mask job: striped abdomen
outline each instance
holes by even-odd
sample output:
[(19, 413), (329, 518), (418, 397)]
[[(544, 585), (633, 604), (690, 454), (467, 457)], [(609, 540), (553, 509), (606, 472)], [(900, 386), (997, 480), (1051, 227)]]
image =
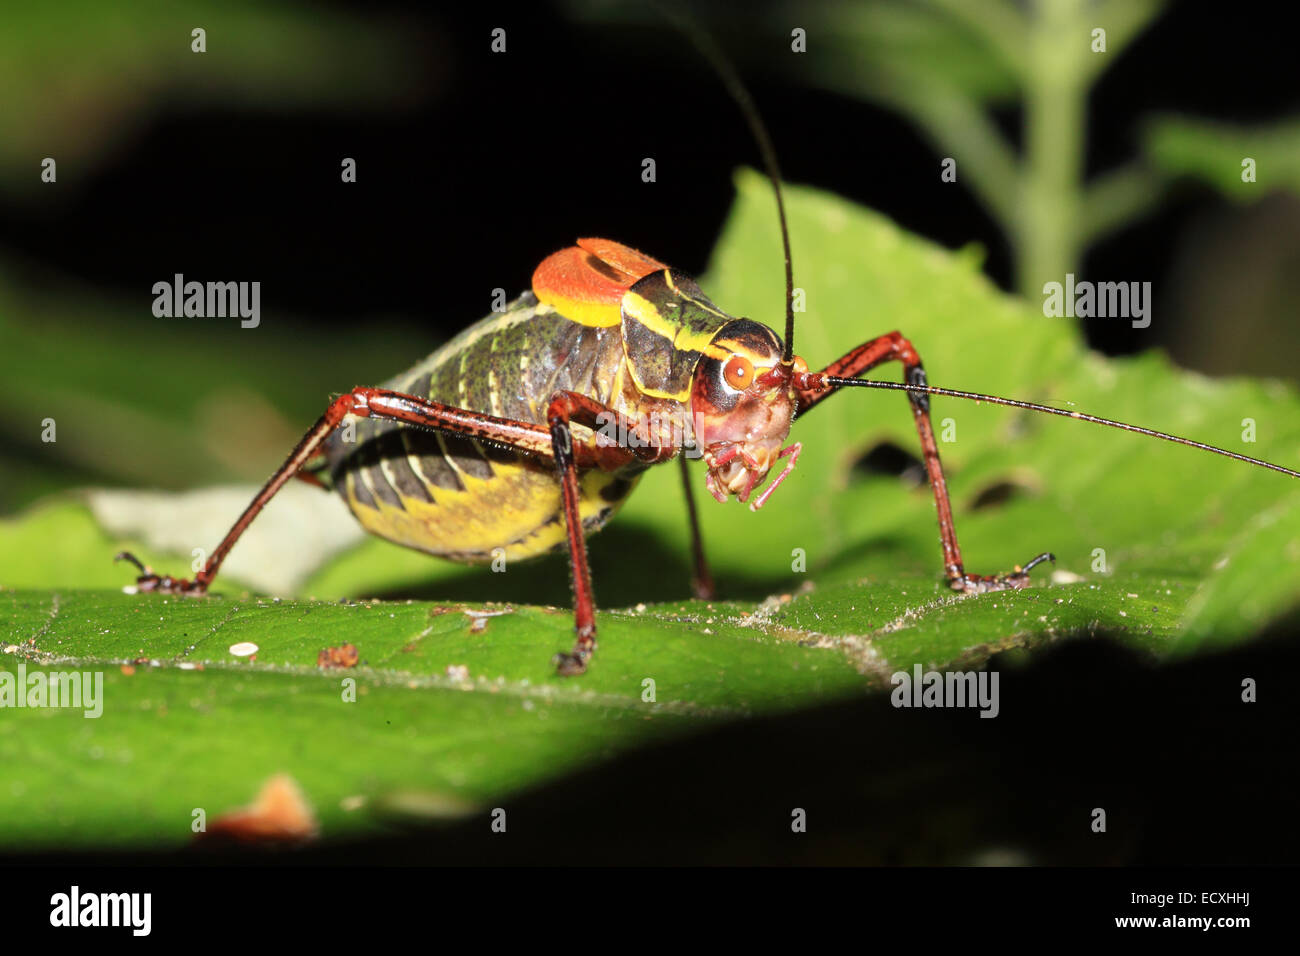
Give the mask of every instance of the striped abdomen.
[[(328, 440), (326, 451), (333, 482), (365, 530), (400, 544), (460, 561), (490, 560), (498, 547), (509, 560), (540, 554), (564, 543), (560, 493), (551, 463), (486, 443), (384, 421), (351, 418)], [(547, 401), (556, 390), (576, 391), (607, 404), (620, 380), (624, 355), (619, 326), (600, 327), (572, 322), (528, 293), (511, 304), (506, 312), (480, 321), (411, 370), (385, 383), (384, 387), (456, 407), (544, 425)], [(591, 470), (582, 474), (584, 526), (593, 531), (604, 523), (635, 485), (637, 473), (613, 475)]]

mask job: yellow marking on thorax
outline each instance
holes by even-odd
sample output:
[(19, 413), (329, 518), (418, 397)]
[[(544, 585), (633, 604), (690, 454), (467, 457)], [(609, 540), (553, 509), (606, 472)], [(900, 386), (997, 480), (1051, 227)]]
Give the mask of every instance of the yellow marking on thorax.
[(624, 297), (623, 303), (624, 311), (651, 331), (667, 339), (675, 350), (700, 352), (715, 358), (724, 357), (729, 354), (714, 347), (711, 343), (718, 330), (695, 330), (685, 323), (675, 323), (669, 320), (648, 300), (638, 294), (629, 292)]
[(655, 389), (638, 382), (638, 389), (645, 395), (649, 397), (670, 400), (681, 403), (686, 401), (691, 393), (689, 387), (680, 392), (676, 393), (667, 392)]
[(682, 292), (678, 289), (673, 280), (671, 270), (665, 270), (665, 281), (669, 288), (683, 298), (688, 300), (695, 304), (702, 309), (721, 318), (730, 320), (732, 317), (707, 303)]
[(566, 318), (579, 324), (591, 327), (611, 327), (621, 324), (621, 312), (618, 304), (595, 303), (561, 296), (550, 290), (543, 290), (536, 293), (540, 302), (547, 304)]

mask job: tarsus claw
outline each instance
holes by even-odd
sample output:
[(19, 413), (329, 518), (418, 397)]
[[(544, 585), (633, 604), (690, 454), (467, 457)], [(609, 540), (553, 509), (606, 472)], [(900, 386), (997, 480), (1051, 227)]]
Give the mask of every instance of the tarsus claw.
[(131, 553), (123, 550), (114, 557), (114, 561), (127, 560), (141, 572), (136, 580), (135, 587), (136, 592), (155, 592), (167, 594), (200, 595), (206, 592), (206, 586), (199, 580), (179, 579), (166, 575), (160, 576)]
[(556, 666), (557, 672), (560, 676), (576, 676), (586, 672), (586, 655), (575, 653), (557, 653), (553, 660)]
[(152, 574), (151, 570), (130, 552), (123, 551), (114, 556), (114, 562), (122, 560), (127, 560), (138, 568), (142, 574)]
[(1046, 561), (1054, 564), (1056, 560), (1056, 556), (1052, 553), (1048, 552), (1044, 552), (1032, 559), (1023, 567), (1022, 572), (1026, 575), (1036, 566)]
[(1055, 563), (1055, 555), (1049, 552), (1044, 552), (1033, 558), (1022, 567), (1018, 566), (1015, 570), (1009, 573), (990, 576), (967, 574), (949, 581), (952, 589), (969, 593), (983, 593), (994, 591), (1025, 588), (1029, 583), (1029, 572), (1041, 563), (1048, 561)]

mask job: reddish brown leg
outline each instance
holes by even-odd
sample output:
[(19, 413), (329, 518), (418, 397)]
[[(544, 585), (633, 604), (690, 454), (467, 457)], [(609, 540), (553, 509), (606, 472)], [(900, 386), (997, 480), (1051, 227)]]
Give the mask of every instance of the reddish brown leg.
[[(1051, 554), (1043, 553), (1009, 573), (989, 576), (972, 574), (965, 572), (957, 539), (949, 496), (929, 413), (929, 396), (922, 394), (908, 393), (919, 436), (923, 457), (936, 503), (945, 570), (950, 585), (955, 591), (980, 592), (1025, 587), (1029, 582), (1029, 571), (1043, 561), (1055, 559)], [(827, 384), (820, 376), (847, 378), (858, 377), (884, 362), (896, 360), (903, 364), (906, 383), (925, 385), (927, 380), (920, 358), (909, 341), (896, 331), (862, 344), (820, 372), (804, 375), (802, 383), (796, 375), (796, 387), (799, 392), (799, 415), (805, 414), (837, 389)]]
[[(568, 676), (584, 673), (589, 659), (596, 649), (595, 605), (583, 525), (580, 514), (579, 468), (574, 453), (571, 424), (576, 423), (597, 430), (605, 422), (601, 417), (616, 413), (588, 397), (574, 392), (556, 392), (548, 405), (547, 419), (552, 440), (553, 457), (562, 490), (566, 529), (569, 547), (577, 640), (572, 652), (556, 654), (557, 673)], [(599, 453), (616, 452), (626, 464), (634, 458), (650, 463), (670, 457), (676, 450), (653, 447), (612, 449), (606, 446)]]
[(309, 466), (306, 465), (293, 476), (297, 479), (326, 491), (330, 490), (330, 486), (319, 477), (319, 472), (326, 466), (322, 463)]
[(226, 557), (252, 521), (271, 499), (318, 451), (322, 443), (348, 413), (365, 414), (366, 402), (361, 389), (335, 399), (321, 417), (304, 436), (285, 461), (264, 485), (231, 528), (193, 580), (157, 574), (128, 552), (120, 552), (114, 560), (128, 560), (141, 571), (135, 587), (140, 591), (153, 591), (172, 594), (202, 595), (206, 592)]
[(650, 463), (673, 456), (676, 449), (573, 446), (570, 421), (596, 429), (609, 409), (577, 393), (556, 393), (548, 410), (548, 427), (459, 409), (385, 389), (358, 388), (334, 401), (249, 504), (193, 581), (157, 575), (125, 551), (117, 556), (141, 568), (136, 587), (144, 591), (197, 595), (205, 593), (231, 549), (264, 506), (318, 451), (322, 443), (347, 415), (384, 419), (499, 443), (555, 461), (561, 484), (572, 565), (577, 644), (572, 654), (558, 655), (558, 671), (563, 674), (582, 673), (595, 647), (595, 607), (579, 508), (578, 471), (594, 468), (614, 470), (638, 459)]
[(205, 593), (228, 554), (251, 522), (270, 500), (318, 451), (322, 443), (347, 415), (388, 419), (474, 437), (496, 441), (550, 458), (550, 442), (543, 426), (497, 418), (450, 407), (412, 396), (383, 389), (360, 387), (336, 399), (257, 494), (192, 581), (155, 574), (126, 552), (116, 557), (129, 560), (142, 570), (136, 584), (140, 590), (187, 594)]
[(695, 502), (690, 478), (688, 458), (684, 454), (680, 456), (682, 478), (692, 538), (692, 547), (693, 569), (692, 586), (694, 595), (701, 600), (712, 600), (715, 596), (715, 587), (705, 555)]

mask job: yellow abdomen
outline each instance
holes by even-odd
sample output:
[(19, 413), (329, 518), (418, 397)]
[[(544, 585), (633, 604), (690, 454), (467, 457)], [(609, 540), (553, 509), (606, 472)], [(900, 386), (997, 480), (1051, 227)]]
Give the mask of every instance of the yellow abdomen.
[[(562, 545), (565, 539), (560, 487), (551, 462), (464, 438), (375, 420), (350, 418), (326, 445), (333, 483), (365, 530), (399, 544), (459, 561), (486, 562), (503, 552), (507, 560), (532, 557)], [(504, 313), (476, 324), (416, 367), (384, 385), (389, 388), (459, 408), (544, 425), (546, 405), (555, 390), (576, 391), (607, 403), (624, 355), (618, 328), (582, 326), (527, 294)], [(615, 474), (592, 471), (580, 472), (581, 514), (586, 532), (594, 531), (613, 515), (636, 483), (639, 471)]]
[[(357, 482), (365, 483), (368, 477), (360, 470), (348, 472), (342, 491), (354, 515), (367, 531), (394, 542), (454, 560), (472, 563), (489, 561), (500, 555), (512, 561), (542, 554), (564, 545), (565, 536), (559, 484), (550, 468), (539, 463), (521, 461), (515, 464), (494, 463), (490, 479), (463, 475), (464, 491), (432, 488), (434, 501), (398, 494), (400, 505), (370, 495), (376, 507), (358, 501)], [(595, 531), (613, 515), (636, 481), (594, 470), (580, 475), (581, 499), (580, 511), (587, 533)]]

